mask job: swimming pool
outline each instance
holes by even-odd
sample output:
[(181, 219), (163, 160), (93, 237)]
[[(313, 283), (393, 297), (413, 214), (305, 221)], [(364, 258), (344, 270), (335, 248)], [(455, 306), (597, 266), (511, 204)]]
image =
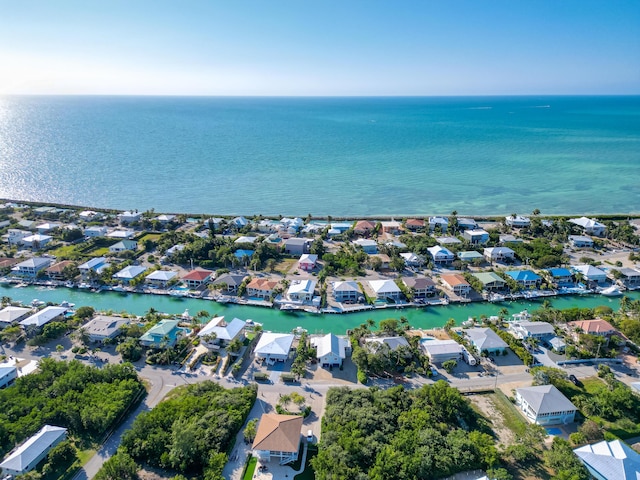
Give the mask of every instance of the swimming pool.
[(546, 430), (548, 435), (556, 435), (554, 436), (562, 435), (562, 433), (563, 433), (561, 429), (554, 427), (548, 427), (544, 429)]

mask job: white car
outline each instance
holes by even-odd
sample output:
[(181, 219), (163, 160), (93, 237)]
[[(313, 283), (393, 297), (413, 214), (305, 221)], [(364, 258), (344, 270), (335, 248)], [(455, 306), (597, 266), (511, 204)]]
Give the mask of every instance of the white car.
[(313, 431), (310, 428), (307, 433), (307, 437), (306, 438), (308, 443), (312, 443), (314, 439)]

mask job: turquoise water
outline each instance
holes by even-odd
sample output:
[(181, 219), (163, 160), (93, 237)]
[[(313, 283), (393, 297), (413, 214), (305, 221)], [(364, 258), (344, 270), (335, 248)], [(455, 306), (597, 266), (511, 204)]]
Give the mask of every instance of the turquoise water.
[(318, 215), (348, 216), (447, 213), (456, 210), (461, 214), (528, 213), (538, 207), (543, 213), (640, 212), (640, 96), (625, 97), (302, 98), (83, 97), (0, 97), (0, 197), (126, 209), (133, 208), (188, 213)]
[[(523, 301), (500, 304), (476, 303), (429, 307), (422, 309), (391, 309), (370, 311), (340, 315), (316, 315), (300, 312), (284, 312), (279, 310), (229, 304), (219, 304), (210, 301), (195, 299), (176, 299), (175, 297), (111, 292), (90, 293), (85, 290), (73, 290), (64, 288), (46, 289), (39, 287), (14, 288), (9, 286), (0, 285), (0, 296), (8, 296), (15, 300), (28, 304), (35, 298), (47, 302), (59, 303), (65, 300), (76, 304), (76, 308), (87, 304), (99, 310), (121, 311), (142, 315), (152, 308), (165, 313), (182, 314), (187, 308), (192, 316), (202, 310), (229, 318), (251, 319), (264, 325), (265, 329), (280, 332), (288, 332), (300, 325), (311, 333), (324, 332), (342, 333), (363, 323), (370, 318), (378, 322), (384, 319), (405, 316), (412, 326), (420, 328), (442, 327), (449, 318), (454, 318), (458, 324), (473, 316), (478, 318), (482, 315), (497, 315), (501, 308), (506, 307), (510, 313), (517, 313), (525, 309), (533, 310), (540, 307), (542, 302)], [(607, 305), (614, 309), (619, 309), (619, 298), (614, 298), (599, 296), (565, 296), (549, 299), (555, 308), (565, 309), (574, 307), (591, 308), (601, 305)], [(640, 292), (633, 292), (628, 295), (632, 299), (640, 299)]]

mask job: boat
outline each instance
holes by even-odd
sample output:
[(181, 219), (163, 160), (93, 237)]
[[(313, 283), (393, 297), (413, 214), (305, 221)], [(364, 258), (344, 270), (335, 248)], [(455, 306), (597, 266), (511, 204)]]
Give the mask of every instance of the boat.
[(613, 285), (609, 287), (604, 289), (599, 292), (602, 295), (612, 297), (619, 296), (623, 295), (621, 291), (617, 286)]
[(33, 299), (31, 303), (31, 306), (34, 307), (39, 307), (45, 305), (45, 302), (37, 299)]
[(75, 304), (73, 303), (69, 303), (68, 301), (64, 300), (64, 301), (60, 303), (60, 307), (69, 308), (69, 309), (75, 307)]
[(505, 301), (505, 296), (500, 294), (494, 293), (493, 293), (489, 296), (488, 301), (491, 302), (501, 302)]
[(28, 284), (23, 282), (16, 284), (14, 288), (23, 288), (28, 286)]

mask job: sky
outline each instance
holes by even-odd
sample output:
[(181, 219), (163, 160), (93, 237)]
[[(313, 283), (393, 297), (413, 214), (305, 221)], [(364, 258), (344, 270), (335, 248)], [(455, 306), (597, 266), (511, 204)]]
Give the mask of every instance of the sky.
[(196, 0), (0, 0), (0, 94), (207, 95), (321, 96), (448, 95), (640, 94), (640, 0)]

